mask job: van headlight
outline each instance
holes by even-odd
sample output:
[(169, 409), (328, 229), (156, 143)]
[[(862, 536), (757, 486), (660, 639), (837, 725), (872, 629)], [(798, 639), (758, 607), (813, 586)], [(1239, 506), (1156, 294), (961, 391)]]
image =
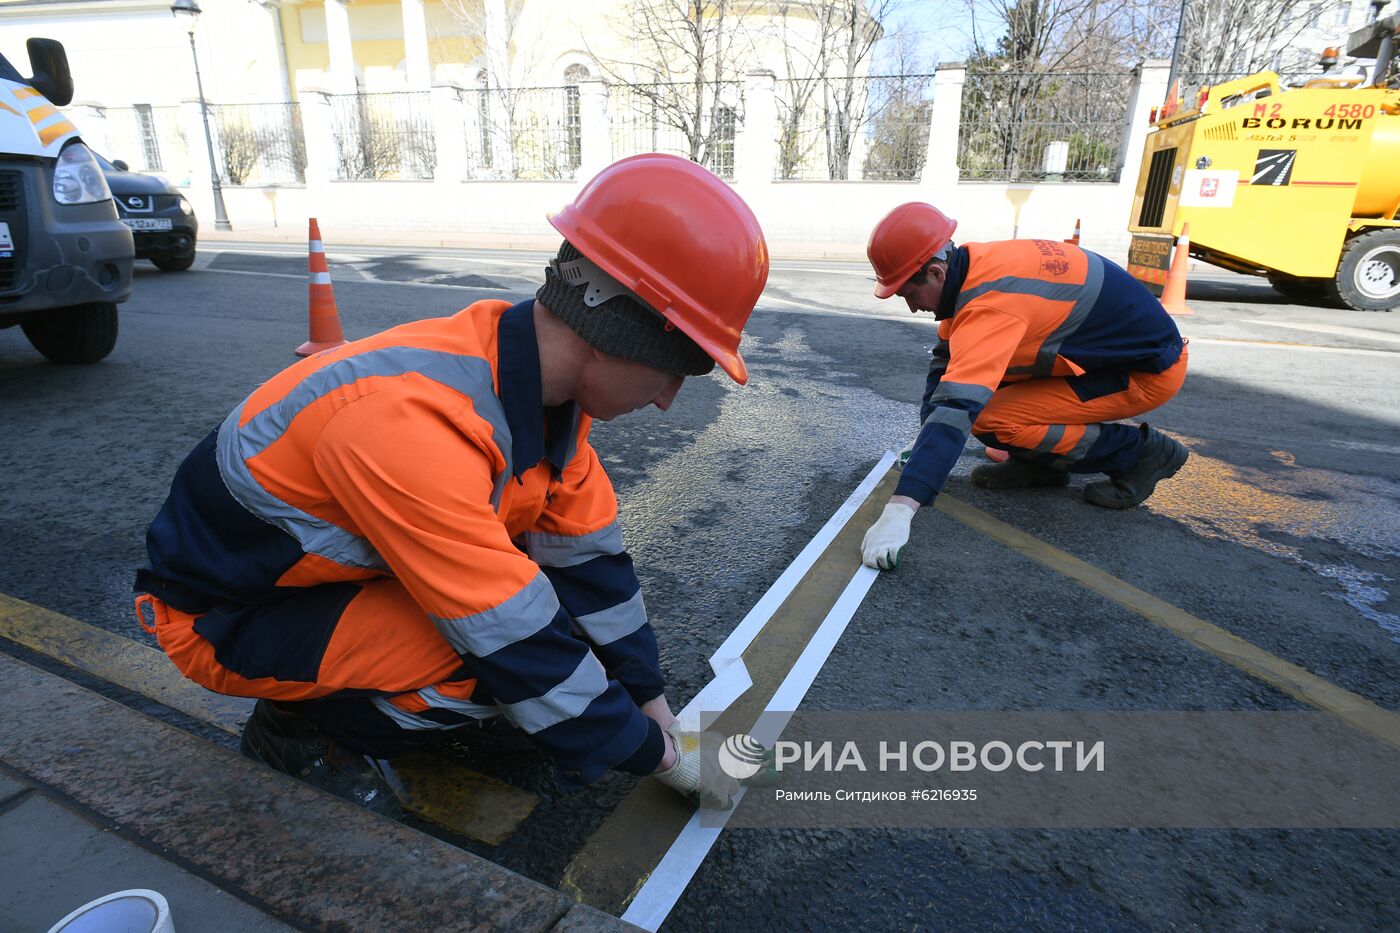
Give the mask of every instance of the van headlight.
[(61, 204), (81, 204), (98, 202), (111, 199), (111, 193), (100, 167), (92, 153), (84, 144), (75, 142), (69, 145), (59, 154), (54, 173), (53, 196)]

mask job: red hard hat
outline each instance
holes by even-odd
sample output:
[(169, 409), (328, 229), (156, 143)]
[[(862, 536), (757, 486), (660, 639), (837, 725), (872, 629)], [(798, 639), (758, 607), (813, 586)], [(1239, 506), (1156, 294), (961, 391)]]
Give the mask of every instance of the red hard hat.
[(909, 202), (898, 206), (885, 215), (874, 228), (867, 246), (867, 255), (876, 273), (877, 285), (874, 293), (877, 298), (888, 298), (901, 288), (926, 262), (951, 242), (957, 223), (933, 206), (922, 202)]
[(765, 286), (769, 268), (766, 243), (755, 215), (729, 185), (700, 165), (675, 155), (648, 152), (614, 162), (586, 184), (571, 205), (547, 218), (554, 228), (581, 252), (689, 336), (739, 384), (747, 382), (747, 368), (738, 351), (741, 332)]

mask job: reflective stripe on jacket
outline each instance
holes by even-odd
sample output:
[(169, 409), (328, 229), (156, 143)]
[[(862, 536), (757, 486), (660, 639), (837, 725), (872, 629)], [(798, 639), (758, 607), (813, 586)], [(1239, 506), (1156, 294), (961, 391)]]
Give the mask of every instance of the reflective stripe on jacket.
[(389, 575), (399, 580), (480, 682), (474, 702), (486, 697), (554, 756), (570, 779), (590, 782), (611, 766), (646, 774), (655, 767), (663, 747), (658, 728), (636, 708), (664, 690), (654, 639), (631, 560), (624, 550), (613, 489), (587, 438), (591, 421), (572, 404), (543, 408), (531, 300), (515, 306), (484, 300), (451, 317), (410, 323), (298, 362), (255, 390), (185, 461), (148, 535), (149, 566), (139, 582), (175, 607), (194, 612), (222, 603), (264, 603), (296, 588)]
[(951, 274), (944, 287), (938, 341), (933, 351), (921, 414), (921, 429), (895, 491), (927, 505), (941, 488), (962, 450), (975, 419), (1000, 385), (1035, 378), (1081, 375), (1087, 371), (1120, 368), (1160, 373), (1180, 357), (1182, 340), (1175, 324), (1148, 290), (1114, 263), (1076, 246), (1046, 239), (966, 244), (949, 268), (966, 269), (960, 282)]

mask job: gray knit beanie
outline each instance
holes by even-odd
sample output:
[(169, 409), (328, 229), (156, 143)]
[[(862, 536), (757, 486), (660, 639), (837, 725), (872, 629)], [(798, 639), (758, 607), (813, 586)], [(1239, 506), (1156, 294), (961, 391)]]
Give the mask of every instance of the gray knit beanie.
[(712, 371), (715, 361), (689, 337), (592, 263), (566, 240), (545, 270), (545, 282), (537, 291), (536, 298), (552, 311), (589, 345), (605, 353), (636, 362), (679, 376), (702, 375)]

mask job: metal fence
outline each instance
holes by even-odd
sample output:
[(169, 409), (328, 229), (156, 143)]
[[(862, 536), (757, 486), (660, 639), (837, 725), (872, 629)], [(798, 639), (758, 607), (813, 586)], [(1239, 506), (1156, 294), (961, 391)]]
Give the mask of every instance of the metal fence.
[(786, 180), (918, 180), (926, 157), (933, 76), (928, 74), (780, 80), (777, 87), (779, 157), (774, 177)]
[(688, 83), (617, 84), (610, 87), (608, 97), (614, 159), (643, 152), (669, 152), (701, 162), (721, 177), (732, 180), (735, 172), (737, 132), (743, 116), (742, 86), (735, 82), (707, 82), (699, 85)]
[(330, 96), (332, 130), (335, 148), (337, 178), (349, 180), (392, 179), (432, 179), (437, 159), (429, 92), (389, 92)]
[(178, 183), (186, 182), (191, 170), (188, 147), (181, 118), (181, 109), (178, 105), (154, 106), (141, 104), (130, 107), (104, 108), (109, 151), (102, 154), (110, 159), (125, 161), (133, 171), (166, 173)]
[(1121, 164), (1121, 149), (1133, 76), (1129, 71), (1106, 73), (968, 73), (964, 87), (958, 145), (958, 166), (963, 180), (1012, 181), (1116, 181)]
[(251, 185), (300, 184), (305, 182), (306, 150), (299, 104), (289, 103), (209, 105), (211, 124), (215, 129), (216, 156), (222, 161), (224, 183), (234, 186)]
[(571, 85), (562, 87), (502, 88), (483, 88), (463, 92), (464, 137), (468, 178), (573, 180), (580, 164), (582, 146), (579, 88)]

